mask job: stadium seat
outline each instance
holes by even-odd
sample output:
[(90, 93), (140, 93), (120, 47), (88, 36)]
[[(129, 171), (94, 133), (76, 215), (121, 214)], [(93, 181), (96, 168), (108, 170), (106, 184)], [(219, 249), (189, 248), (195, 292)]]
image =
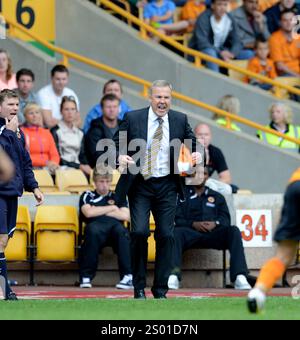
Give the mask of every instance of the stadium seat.
[(72, 193), (80, 193), (87, 190), (90, 190), (91, 188), (86, 177), (82, 171), (78, 169), (70, 169), (66, 170), (57, 170), (56, 173), (56, 184), (60, 191), (68, 191)]
[(39, 186), (43, 192), (52, 192), (57, 191), (57, 187), (54, 184), (54, 182), (51, 176), (47, 170), (42, 170), (42, 169), (40, 170), (34, 170), (34, 174), (36, 179), (39, 184)]
[[(245, 75), (241, 73), (231, 69), (228, 69), (228, 73), (230, 78), (241, 81), (242, 82), (244, 81)], [(229, 62), (229, 63), (234, 65), (245, 69), (247, 68), (248, 60), (233, 60)]]
[(251, 195), (252, 193), (252, 191), (247, 189), (239, 189), (237, 192), (237, 194), (244, 195)]
[(79, 230), (79, 223), (76, 208), (72, 206), (43, 206), (38, 207), (34, 225), (34, 235), (36, 251), (36, 260), (49, 262), (53, 261), (62, 262), (76, 261), (76, 256), (77, 238)]
[(30, 244), (31, 226), (31, 221), (28, 206), (19, 206), (18, 210), (17, 219), (17, 223), (13, 238), (9, 239), (8, 245), (5, 251), (5, 256), (8, 261), (27, 261), (28, 257), (28, 248)]
[[(274, 80), (282, 84), (292, 86), (292, 87), (296, 86), (300, 86), (300, 79), (295, 77), (278, 77), (274, 79)], [(287, 90), (281, 88), (277, 88), (277, 86), (274, 91), (275, 91), (275, 96), (281, 99), (287, 99), (289, 98), (289, 94)]]
[(71, 192), (67, 191), (57, 191), (53, 192), (47, 192), (46, 191), (45, 196), (53, 196), (58, 195), (60, 196), (69, 195), (67, 196), (71, 195)]

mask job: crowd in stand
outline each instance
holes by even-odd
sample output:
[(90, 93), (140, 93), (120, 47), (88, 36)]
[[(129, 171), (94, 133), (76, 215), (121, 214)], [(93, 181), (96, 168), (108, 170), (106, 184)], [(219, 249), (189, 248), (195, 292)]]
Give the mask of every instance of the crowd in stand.
[[(190, 37), (188, 46), (212, 57), (228, 62), (235, 59), (248, 61), (248, 70), (273, 79), (280, 76), (300, 77), (300, 39), (297, 33), (297, 24), (299, 19), (295, 16), (300, 15), (300, 4), (295, 0), (147, 0), (127, 0), (130, 4), (132, 13), (141, 16), (141, 12), (145, 22), (151, 25), (160, 32), (167, 35), (180, 35), (188, 33)], [(269, 91), (273, 87), (256, 79), (250, 79), (246, 77), (244, 81)], [(213, 62), (206, 62), (206, 67), (214, 71), (225, 73), (228, 72)], [(122, 5), (119, 0), (114, 0), (116, 4)], [(159, 40), (153, 36), (153, 40)], [(192, 61), (192, 57), (187, 57)]]

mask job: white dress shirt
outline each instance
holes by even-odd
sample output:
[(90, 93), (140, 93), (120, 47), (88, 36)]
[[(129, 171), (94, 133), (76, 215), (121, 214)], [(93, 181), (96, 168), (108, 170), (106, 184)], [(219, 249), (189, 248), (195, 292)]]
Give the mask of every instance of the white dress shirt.
[[(158, 153), (155, 166), (152, 172), (152, 177), (161, 177), (166, 176), (170, 174), (170, 166), (169, 157), (170, 149), (169, 145), (170, 145), (169, 123), (168, 114), (163, 117), (161, 117), (164, 121), (162, 126), (163, 130), (163, 136), (160, 145), (160, 149)], [(150, 148), (155, 132), (159, 125), (158, 118), (161, 118), (153, 112), (151, 105), (149, 109), (148, 120), (147, 151)]]

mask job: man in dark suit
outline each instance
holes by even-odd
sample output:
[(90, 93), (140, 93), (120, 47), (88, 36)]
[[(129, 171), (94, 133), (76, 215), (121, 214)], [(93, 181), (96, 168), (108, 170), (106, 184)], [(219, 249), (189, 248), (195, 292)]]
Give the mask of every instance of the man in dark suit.
[[(154, 298), (165, 298), (168, 290), (168, 276), (171, 270), (174, 245), (174, 223), (177, 193), (183, 195), (183, 186), (178, 173), (177, 162), (181, 143), (188, 139), (192, 151), (196, 151), (196, 140), (185, 114), (170, 110), (172, 93), (172, 86), (164, 80), (156, 80), (150, 88), (150, 107), (130, 112), (121, 123), (118, 132), (114, 138), (116, 145), (119, 165), (126, 170), (121, 176), (116, 189), (116, 194), (121, 202), (127, 194), (129, 199), (131, 219), (131, 249), (134, 291), (134, 298), (145, 299), (146, 273), (149, 230), (149, 218), (151, 210), (154, 217), (156, 228), (155, 232), (156, 248), (156, 256), (153, 286), (151, 290)], [(193, 152), (192, 157), (195, 162), (199, 162), (201, 157), (199, 153)]]

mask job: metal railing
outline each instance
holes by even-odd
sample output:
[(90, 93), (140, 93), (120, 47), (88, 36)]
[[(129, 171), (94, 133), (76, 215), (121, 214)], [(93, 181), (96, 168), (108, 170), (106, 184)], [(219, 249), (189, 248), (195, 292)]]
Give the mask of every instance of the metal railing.
[[(141, 95), (147, 98), (151, 82), (145, 80), (141, 78), (116, 69), (112, 67), (75, 53), (52, 44), (29, 31), (21, 25), (6, 19), (6, 21), (9, 25), (9, 34), (13, 34), (14, 30), (18, 30), (25, 34), (35, 41), (41, 44), (54, 52), (62, 55), (62, 63), (67, 66), (69, 66), (69, 60), (72, 59), (113, 75), (125, 79), (141, 86), (142, 88)], [(187, 96), (179, 92), (173, 91), (171, 96), (174, 98), (217, 114), (226, 118), (228, 122), (234, 121), (263, 132), (270, 133), (284, 139), (294, 143), (300, 145), (300, 140), (286, 135), (242, 117), (230, 113), (216, 107)]]
[[(170, 37), (163, 34), (130, 13), (116, 5), (108, 0), (101, 0), (98, 2), (106, 7), (125, 18), (139, 27), (141, 31), (141, 37), (144, 39), (148, 39), (147, 33), (150, 33), (175, 48), (179, 51), (186, 55), (193, 56), (195, 60), (193, 64), (197, 67), (201, 67), (201, 60), (212, 62), (224, 68), (233, 70), (251, 78), (254, 78), (278, 88), (287, 90), (288, 92), (300, 95), (300, 90), (294, 87), (273, 80), (267, 77), (250, 71), (241, 67), (226, 62), (185, 46)], [(275, 89), (275, 94), (278, 93)]]

